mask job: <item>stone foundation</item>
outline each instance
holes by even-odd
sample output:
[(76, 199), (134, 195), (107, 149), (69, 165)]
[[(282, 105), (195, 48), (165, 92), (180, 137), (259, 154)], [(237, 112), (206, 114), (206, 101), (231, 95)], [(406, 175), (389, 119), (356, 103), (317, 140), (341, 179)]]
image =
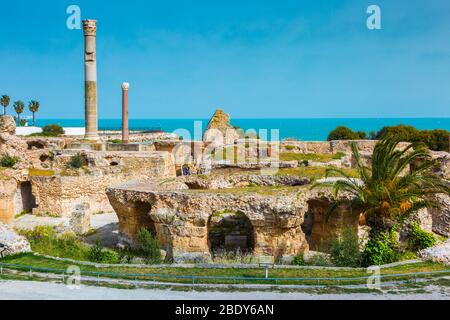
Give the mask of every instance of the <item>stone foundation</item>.
[[(193, 190), (181, 180), (166, 186), (162, 184), (134, 181), (108, 188), (107, 193), (110, 202), (119, 218), (119, 229), (123, 242), (132, 244), (139, 229), (144, 226), (153, 233), (163, 249), (168, 252), (168, 258), (172, 261), (179, 262), (186, 258), (209, 260), (215, 248), (219, 247), (236, 249), (240, 248), (257, 256), (264, 255), (272, 255), (276, 257), (291, 256), (308, 251), (310, 246), (314, 246), (320, 242), (336, 235), (338, 227), (342, 225), (353, 226), (357, 232), (359, 219), (342, 214), (325, 226), (323, 214), (324, 206), (331, 201), (330, 195), (324, 196), (306, 188), (290, 187), (285, 191), (263, 194), (245, 191), (245, 187), (232, 192), (213, 190)], [(314, 212), (316, 221), (312, 226), (313, 242), (309, 244), (302, 229), (306, 212)], [(309, 200), (318, 198), (321, 203), (320, 210), (314, 209), (315, 203)], [(230, 188), (230, 185), (215, 185), (220, 188)], [(229, 223), (222, 222), (224, 217), (228, 217)], [(224, 228), (228, 228), (228, 232), (218, 232)], [(253, 184), (259, 180), (252, 178)], [(202, 187), (199, 183), (195, 188)]]

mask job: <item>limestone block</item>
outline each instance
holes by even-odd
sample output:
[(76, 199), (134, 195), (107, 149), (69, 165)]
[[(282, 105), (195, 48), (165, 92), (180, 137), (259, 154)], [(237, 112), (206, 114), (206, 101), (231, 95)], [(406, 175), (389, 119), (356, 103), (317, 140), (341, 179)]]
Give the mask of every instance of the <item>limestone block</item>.
[(11, 135), (15, 135), (16, 133), (16, 124), (13, 117), (11, 116), (6, 115), (2, 115), (1, 117), (0, 115), (0, 133), (5, 133)]
[[(29, 243), (27, 239), (23, 236), (19, 235), (10, 227), (0, 222), (0, 243), (4, 245), (8, 246), (9, 249), (5, 250), (3, 253), (4, 256), (9, 255), (25, 252), (31, 252), (31, 248)], [(0, 252), (2, 249), (0, 247)]]
[(432, 231), (443, 236), (450, 237), (450, 197), (447, 195), (437, 195), (436, 197), (439, 204), (440, 204), (440, 208), (432, 208), (427, 210), (431, 213), (432, 219)]
[(78, 235), (82, 235), (88, 233), (91, 228), (91, 214), (86, 210), (90, 209), (88, 204), (79, 204), (74, 212), (72, 212), (70, 220), (70, 227), (73, 232)]

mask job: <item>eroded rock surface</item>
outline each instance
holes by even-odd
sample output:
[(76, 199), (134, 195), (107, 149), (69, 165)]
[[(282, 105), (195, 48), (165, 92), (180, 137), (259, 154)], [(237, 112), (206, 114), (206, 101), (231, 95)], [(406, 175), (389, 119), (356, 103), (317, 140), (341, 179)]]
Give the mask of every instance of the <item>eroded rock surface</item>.
[(419, 256), (424, 259), (427, 260), (435, 262), (444, 263), (448, 265), (450, 265), (450, 240), (447, 240), (446, 242), (430, 248), (420, 251)]

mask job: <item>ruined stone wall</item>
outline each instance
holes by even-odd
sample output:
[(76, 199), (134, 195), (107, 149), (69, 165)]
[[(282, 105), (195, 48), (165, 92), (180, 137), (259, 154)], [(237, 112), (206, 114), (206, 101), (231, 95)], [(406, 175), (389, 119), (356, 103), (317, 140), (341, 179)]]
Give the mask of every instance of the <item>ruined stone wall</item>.
[[(90, 203), (90, 211), (94, 213), (101, 211), (113, 211), (105, 194), (105, 189), (110, 186), (130, 180), (138, 179), (143, 180), (149, 180), (157, 178), (166, 178), (175, 176), (173, 161), (171, 156), (167, 153), (162, 152), (153, 154), (121, 154), (115, 153), (109, 154), (95, 160), (105, 165), (94, 166), (86, 168), (89, 172), (83, 174), (83, 169), (76, 173), (80, 175), (67, 176), (61, 175), (46, 177), (30, 177), (32, 187), (32, 191), (36, 199), (37, 208), (33, 209), (33, 213), (37, 215), (54, 216), (68, 216), (71, 212), (75, 210), (76, 205), (85, 202)], [(59, 157), (58, 166), (65, 167), (66, 163), (70, 157)]]
[(17, 181), (14, 179), (2, 179), (0, 176), (0, 222), (9, 223), (13, 221), (15, 214), (14, 200), (14, 196), (16, 192), (17, 185)]

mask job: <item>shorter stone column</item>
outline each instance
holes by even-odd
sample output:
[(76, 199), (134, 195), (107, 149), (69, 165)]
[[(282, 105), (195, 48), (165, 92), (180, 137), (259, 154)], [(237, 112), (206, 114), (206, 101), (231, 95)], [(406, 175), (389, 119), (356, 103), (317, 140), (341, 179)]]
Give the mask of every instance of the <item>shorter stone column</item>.
[(128, 115), (128, 97), (129, 83), (124, 82), (122, 85), (122, 142), (125, 143), (129, 143), (129, 136)]
[(89, 204), (85, 203), (76, 206), (76, 208), (74, 212), (72, 212), (69, 224), (70, 224), (70, 228), (74, 233), (78, 235), (82, 235), (86, 234), (90, 231), (91, 227), (91, 215), (88, 210), (89, 210)]

